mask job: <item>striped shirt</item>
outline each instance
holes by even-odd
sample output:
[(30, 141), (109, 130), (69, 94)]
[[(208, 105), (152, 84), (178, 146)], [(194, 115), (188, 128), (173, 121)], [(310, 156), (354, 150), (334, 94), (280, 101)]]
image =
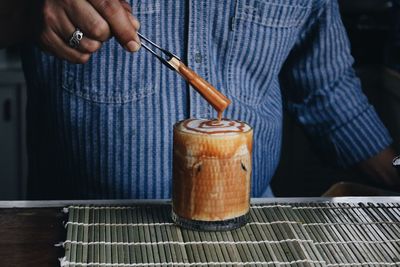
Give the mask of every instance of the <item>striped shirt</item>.
[[(141, 33), (179, 56), (193, 69), (231, 99), (232, 103), (224, 114), (227, 118), (247, 121), (254, 129), (252, 196), (257, 197), (264, 195), (279, 161), (282, 133), (282, 110), (285, 105), (303, 126), (323, 155), (342, 166), (351, 165), (376, 154), (391, 143), (390, 136), (360, 88), (360, 83), (352, 68), (353, 60), (350, 54), (349, 45), (341, 20), (336, 0), (177, 0), (130, 0), (134, 12), (141, 23)], [(28, 45), (23, 54), (24, 68), (28, 85), (28, 118), (29, 190), (30, 198), (169, 198), (171, 194), (172, 166), (172, 127), (178, 121), (189, 117), (208, 118), (217, 116), (215, 111), (177, 74), (164, 66), (143, 49), (137, 53), (126, 53), (113, 38), (93, 55), (87, 64), (75, 65), (43, 53), (33, 45)]]

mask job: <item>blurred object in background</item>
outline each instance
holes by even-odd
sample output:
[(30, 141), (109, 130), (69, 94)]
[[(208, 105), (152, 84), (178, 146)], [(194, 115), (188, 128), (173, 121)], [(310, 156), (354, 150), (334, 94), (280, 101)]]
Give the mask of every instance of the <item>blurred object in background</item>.
[(392, 31), (390, 44), (388, 49), (387, 58), (387, 62), (386, 62), (388, 66), (400, 72), (400, 0), (392, 0), (393, 5), (392, 8)]
[(4, 49), (0, 49), (0, 200), (24, 199), (26, 194), (27, 158), (26, 152), (25, 121), (26, 88), (20, 60), (19, 51), (18, 47), (11, 47)]
[(352, 53), (356, 61), (356, 65), (365, 64), (383, 64), (396, 70), (400, 71), (400, 0), (339, 0), (341, 11), (343, 21), (347, 30), (352, 47)]
[(352, 53), (356, 61), (356, 65), (363, 64), (384, 64), (385, 52), (389, 39), (391, 24), (392, 0), (339, 0), (343, 22), (348, 33), (352, 48)]
[[(9, 47), (5, 49), (0, 49), (0, 70), (21, 70), (21, 66), (19, 49), (16, 47)], [(3, 80), (2, 77), (0, 77), (0, 82), (1, 81)]]
[(349, 182), (338, 182), (330, 187), (322, 196), (325, 197), (333, 197), (350, 196), (348, 195), (355, 196), (400, 196), (400, 193), (398, 192), (384, 190), (378, 187), (367, 186), (367, 185)]

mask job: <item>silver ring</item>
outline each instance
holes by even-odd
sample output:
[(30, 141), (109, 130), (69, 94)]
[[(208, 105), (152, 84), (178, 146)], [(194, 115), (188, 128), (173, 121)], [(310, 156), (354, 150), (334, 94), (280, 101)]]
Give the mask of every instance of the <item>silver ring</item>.
[(79, 46), (80, 42), (81, 41), (83, 37), (83, 33), (81, 32), (79, 28), (76, 28), (76, 29), (73, 33), (70, 39), (69, 40), (69, 46), (73, 48), (77, 48)]

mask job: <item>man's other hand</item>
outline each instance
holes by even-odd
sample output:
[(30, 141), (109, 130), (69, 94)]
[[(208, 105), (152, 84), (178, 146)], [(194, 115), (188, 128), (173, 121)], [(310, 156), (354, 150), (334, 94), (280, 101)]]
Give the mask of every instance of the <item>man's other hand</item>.
[[(82, 64), (87, 62), (92, 54), (100, 48), (105, 41), (114, 36), (118, 41), (127, 51), (134, 52), (139, 50), (140, 46), (140, 41), (137, 32), (140, 26), (139, 21), (131, 15), (130, 6), (125, 1), (117, 0), (89, 0), (85, 1), (67, 0), (44, 0), (42, 10), (42, 19), (39, 31), (39, 43), (44, 50), (70, 62)], [(76, 49), (69, 46), (69, 39), (78, 27), (83, 34), (83, 37)]]
[(375, 156), (359, 163), (357, 166), (358, 168), (376, 182), (386, 187), (392, 191), (396, 191), (400, 192), (400, 178), (396, 170), (392, 165), (392, 160), (395, 158), (396, 154), (393, 149), (387, 148)]

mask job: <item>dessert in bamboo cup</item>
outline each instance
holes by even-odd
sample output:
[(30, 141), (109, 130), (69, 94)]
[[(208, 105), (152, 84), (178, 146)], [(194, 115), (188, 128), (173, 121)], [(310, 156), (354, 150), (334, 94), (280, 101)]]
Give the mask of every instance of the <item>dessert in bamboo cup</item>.
[(251, 172), (252, 168), (251, 160), (253, 131), (251, 127), (243, 122), (224, 119), (220, 120), (190, 119), (179, 122), (174, 126), (173, 163), (172, 217), (176, 224), (189, 229), (214, 231), (223, 230), (230, 230), (246, 224), (250, 205)]

